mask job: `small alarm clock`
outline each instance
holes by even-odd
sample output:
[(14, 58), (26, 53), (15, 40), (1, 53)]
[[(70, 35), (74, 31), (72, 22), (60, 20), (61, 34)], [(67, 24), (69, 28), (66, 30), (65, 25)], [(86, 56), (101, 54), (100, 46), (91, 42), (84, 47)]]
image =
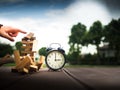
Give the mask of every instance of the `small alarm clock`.
[[(63, 68), (66, 62), (65, 53), (66, 52), (62, 49), (60, 44), (58, 43), (52, 43), (52, 45), (51, 43), (49, 48), (47, 48), (47, 53), (45, 61), (48, 68), (52, 70), (56, 71)], [(58, 44), (60, 46), (57, 48), (50, 47), (54, 44)]]

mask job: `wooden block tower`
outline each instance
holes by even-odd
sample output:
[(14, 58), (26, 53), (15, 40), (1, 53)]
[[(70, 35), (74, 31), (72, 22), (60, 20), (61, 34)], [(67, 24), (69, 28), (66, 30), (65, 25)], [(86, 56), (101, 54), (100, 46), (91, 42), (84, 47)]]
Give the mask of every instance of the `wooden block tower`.
[(36, 53), (36, 49), (37, 41), (35, 37), (32, 37), (35, 35), (33, 33), (29, 33), (27, 36), (23, 37), (21, 42), (22, 42), (21, 50), (19, 51), (20, 50), (15, 50), (14, 53), (15, 62), (16, 66), (10, 70), (12, 70), (12, 72), (23, 72), (24, 73), (35, 72), (40, 69), (44, 61), (43, 59), (45, 58), (42, 58), (38, 61), (40, 62), (36, 62), (34, 58), (35, 58), (35, 55), (34, 54)]
[(21, 49), (22, 47), (21, 51), (21, 55), (19, 56), (24, 56), (29, 55), (32, 59), (34, 62), (34, 55), (36, 52), (35, 48), (36, 46), (37, 40), (36, 42), (36, 37), (32, 37), (34, 36), (34, 33), (29, 33), (28, 35), (23, 38), (22, 39), (22, 45)]

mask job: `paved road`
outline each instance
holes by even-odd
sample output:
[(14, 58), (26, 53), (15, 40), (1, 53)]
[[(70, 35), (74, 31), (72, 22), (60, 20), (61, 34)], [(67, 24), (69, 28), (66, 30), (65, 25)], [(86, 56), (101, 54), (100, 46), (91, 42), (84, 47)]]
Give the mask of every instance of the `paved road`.
[[(48, 69), (42, 69), (38, 72), (31, 74), (22, 75), (18, 73), (12, 73), (11, 71), (11, 67), (0, 67), (0, 90), (35, 90), (41, 89), (48, 90), (120, 90), (120, 67), (118, 68), (82, 68), (68, 68), (64, 69), (66, 70), (68, 74), (64, 73), (64, 71), (60, 71), (56, 72), (48, 71)], [(73, 78), (71, 78), (71, 76), (68, 75), (72, 75)]]
[(108, 67), (110, 68), (106, 67), (102, 68), (104, 67), (93, 67), (95, 68), (91, 67), (93, 68), (67, 68), (68, 72), (72, 73), (73, 75), (74, 76), (80, 81), (85, 84), (89, 86), (87, 87), (90, 87), (94, 90), (120, 90), (120, 67)]
[(52, 90), (87, 90), (81, 85), (76, 84), (73, 80), (72, 80), (64, 73), (61, 71), (56, 72), (50, 71), (47, 70), (49, 69), (42, 69), (38, 72), (31, 74), (22, 75), (18, 73), (13, 73), (11, 72), (11, 68), (5, 67), (1, 67), (0, 70), (0, 82), (1, 82), (0, 86), (0, 90), (36, 90), (40, 89), (49, 90), (47, 89)]

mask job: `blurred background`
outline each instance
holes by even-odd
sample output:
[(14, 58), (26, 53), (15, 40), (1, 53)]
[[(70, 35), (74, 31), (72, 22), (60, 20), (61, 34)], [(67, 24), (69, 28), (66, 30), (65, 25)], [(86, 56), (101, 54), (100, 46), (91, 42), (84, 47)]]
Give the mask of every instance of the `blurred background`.
[[(71, 64), (109, 64), (116, 65), (120, 64), (120, 32), (120, 1), (118, 0), (0, 0), (0, 23), (6, 26), (10, 26), (14, 27), (19, 28), (29, 33), (29, 32), (33, 32), (34, 33), (37, 40), (38, 40), (37, 51), (42, 48), (44, 47), (48, 48), (51, 43), (60, 43), (63, 48), (66, 52), (68, 62)], [(15, 42), (11, 42), (5, 39), (0, 37), (0, 54), (2, 58), (6, 53), (8, 53), (12, 55), (12, 51), (10, 52), (5, 50), (5, 47), (4, 49), (5, 53), (3, 53), (3, 46), (6, 45), (10, 46), (13, 48), (17, 42), (21, 41), (21, 40), (24, 36), (23, 34), (19, 34), (19, 35), (16, 39), (15, 37)]]

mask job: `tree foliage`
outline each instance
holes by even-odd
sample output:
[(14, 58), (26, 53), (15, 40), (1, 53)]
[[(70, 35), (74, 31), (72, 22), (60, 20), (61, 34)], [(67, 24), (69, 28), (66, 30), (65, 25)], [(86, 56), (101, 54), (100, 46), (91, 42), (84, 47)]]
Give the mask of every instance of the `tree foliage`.
[(105, 38), (105, 42), (109, 42), (110, 46), (112, 46), (114, 48), (118, 46), (120, 47), (120, 19), (117, 20), (113, 19), (109, 24), (105, 26), (104, 30), (105, 34), (104, 33)]
[(116, 20), (114, 19), (109, 23), (107, 24), (109, 25), (103, 26), (102, 24), (99, 20), (94, 22), (91, 26), (87, 32), (86, 27), (86, 26), (80, 23), (76, 24), (78, 25), (73, 25), (72, 29), (71, 30), (71, 35), (69, 37), (69, 41), (70, 49), (68, 55), (69, 60), (72, 59), (76, 60), (77, 63), (79, 58), (79, 60), (80, 60), (79, 56), (80, 58), (81, 47), (83, 46), (87, 46), (89, 44), (96, 45), (97, 49), (97, 56), (99, 60), (99, 51), (98, 53), (100, 43), (102, 42), (106, 42), (109, 43), (109, 46), (114, 49), (115, 53), (115, 57), (113, 60), (112, 58), (112, 63), (114, 59), (116, 60), (117, 59), (119, 62), (120, 64), (120, 59), (119, 61), (120, 57), (120, 19)]
[(84, 43), (83, 40), (84, 35), (86, 32), (86, 26), (80, 23), (78, 23), (78, 24), (73, 26), (71, 30), (71, 35), (69, 37), (69, 43), (71, 48), (70, 49), (71, 54), (72, 52), (76, 52), (80, 53), (80, 45)]
[(41, 47), (43, 48), (40, 48), (38, 52), (40, 56), (41, 55), (46, 56), (46, 47)]
[(105, 32), (104, 35), (105, 39), (104, 42), (108, 42), (110, 47), (116, 51), (115, 53), (116, 57), (116, 59), (119, 59), (120, 57), (120, 19), (117, 20), (113, 19), (109, 24), (105, 26), (104, 31)]
[(103, 36), (102, 32), (103, 34), (103, 30), (102, 23), (100, 21), (96, 21), (96, 23), (95, 21), (91, 27), (90, 26), (89, 32), (88, 32), (90, 37), (89, 38), (89, 43), (97, 46), (100, 44), (101, 40), (101, 39)]
[(21, 55), (22, 47), (22, 43), (23, 42), (19, 41), (15, 43), (16, 49), (20, 51), (19, 52)]
[(3, 57), (8, 54), (12, 55), (13, 53), (13, 48), (10, 44), (0, 43), (0, 57)]
[(20, 40), (18, 43), (17, 41), (15, 45), (17, 50), (21, 50), (22, 42)]
[[(86, 32), (86, 26), (80, 23), (78, 23), (78, 24), (73, 26), (71, 30), (71, 35), (69, 37), (69, 43), (70, 47), (68, 56), (69, 60), (73, 60), (70, 62), (79, 63), (79, 58), (78, 60), (81, 51), (80, 48), (81, 50), (81, 45), (85, 44), (84, 43), (84, 36)], [(76, 60), (73, 59), (76, 58)]]
[(103, 36), (103, 27), (101, 22), (99, 21), (95, 21), (97, 22), (94, 22), (92, 26), (90, 28), (88, 33), (89, 39), (89, 43), (93, 45), (96, 45), (97, 49), (98, 61), (99, 65), (100, 63), (99, 58), (100, 58), (98, 50), (99, 50), (99, 45), (101, 42), (101, 40)]

